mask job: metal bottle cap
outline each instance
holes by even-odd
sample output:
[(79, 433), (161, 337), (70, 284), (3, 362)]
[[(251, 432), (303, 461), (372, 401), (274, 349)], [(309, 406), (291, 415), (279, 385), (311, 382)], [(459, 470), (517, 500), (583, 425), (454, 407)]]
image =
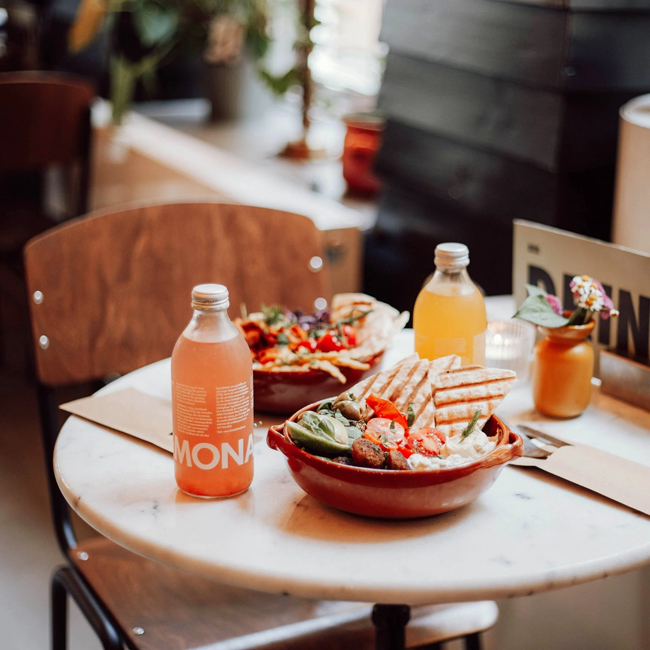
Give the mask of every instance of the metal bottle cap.
[(452, 242), (440, 244), (436, 247), (434, 260), (436, 267), (465, 267), (469, 265), (469, 251), (466, 245)]
[(192, 308), (196, 310), (209, 311), (220, 311), (229, 308), (229, 297), (228, 290), (224, 285), (216, 284), (201, 284), (193, 288), (192, 293)]

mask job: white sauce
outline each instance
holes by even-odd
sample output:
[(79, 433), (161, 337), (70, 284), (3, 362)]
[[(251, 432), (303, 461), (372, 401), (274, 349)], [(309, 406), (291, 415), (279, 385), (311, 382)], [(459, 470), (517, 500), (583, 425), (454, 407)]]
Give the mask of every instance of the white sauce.
[(460, 434), (448, 438), (441, 452), (442, 458), (424, 456), (420, 454), (414, 454), (409, 457), (408, 464), (412, 470), (438, 469), (458, 466), (469, 463), (490, 453), (496, 446), (496, 442), (489, 439), (482, 431), (475, 429), (470, 435), (463, 439)]

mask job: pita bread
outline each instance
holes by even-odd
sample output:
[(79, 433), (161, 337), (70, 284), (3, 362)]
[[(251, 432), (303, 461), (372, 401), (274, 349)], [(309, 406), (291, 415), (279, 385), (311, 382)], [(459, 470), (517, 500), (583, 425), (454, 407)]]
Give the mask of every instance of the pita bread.
[(374, 375), (359, 382), (346, 392), (346, 394), (351, 393), (359, 401), (366, 398), (371, 392), (377, 396), (381, 397), (385, 389), (391, 382), (400, 369), (403, 364), (411, 365), (418, 360), (418, 356), (414, 354), (408, 357), (398, 364), (387, 370), (382, 371)]
[(478, 366), (472, 366), (451, 370), (437, 376), (433, 383), (433, 394), (436, 411), (435, 416), (436, 427), (449, 435), (461, 432), (471, 420), (477, 409), (482, 409), (478, 423), (479, 428), (483, 426), (499, 404), (512, 388), (516, 375), (512, 370), (485, 368)]

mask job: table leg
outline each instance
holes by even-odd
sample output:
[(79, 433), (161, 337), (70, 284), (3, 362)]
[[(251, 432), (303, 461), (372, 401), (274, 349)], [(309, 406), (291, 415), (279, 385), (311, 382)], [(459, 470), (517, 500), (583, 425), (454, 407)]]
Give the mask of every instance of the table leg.
[(406, 605), (375, 605), (372, 614), (372, 621), (376, 629), (376, 650), (405, 650), (405, 627), (410, 618), (410, 607)]

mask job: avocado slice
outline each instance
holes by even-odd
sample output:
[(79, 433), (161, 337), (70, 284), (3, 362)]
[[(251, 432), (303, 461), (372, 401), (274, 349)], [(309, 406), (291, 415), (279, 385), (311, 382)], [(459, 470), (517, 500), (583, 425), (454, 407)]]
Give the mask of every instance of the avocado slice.
[(343, 454), (350, 451), (350, 447), (348, 444), (341, 444), (323, 434), (322, 436), (316, 434), (310, 430), (292, 421), (287, 421), (286, 424), (289, 435), (294, 443), (304, 448), (311, 453), (327, 455), (334, 455)]

